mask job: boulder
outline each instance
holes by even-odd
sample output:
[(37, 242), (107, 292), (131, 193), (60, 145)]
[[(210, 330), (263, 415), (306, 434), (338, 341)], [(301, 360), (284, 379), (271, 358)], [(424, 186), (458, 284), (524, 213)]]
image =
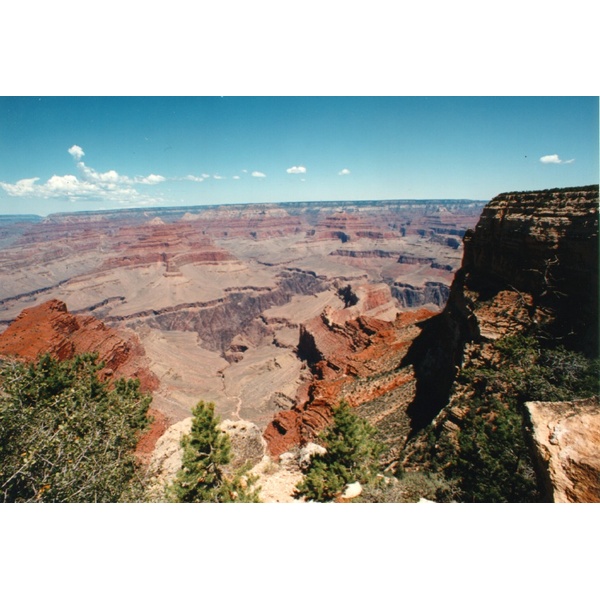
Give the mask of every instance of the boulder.
[(357, 497), (361, 495), (363, 489), (359, 481), (345, 485), (346, 486), (340, 498), (345, 500), (352, 499)]

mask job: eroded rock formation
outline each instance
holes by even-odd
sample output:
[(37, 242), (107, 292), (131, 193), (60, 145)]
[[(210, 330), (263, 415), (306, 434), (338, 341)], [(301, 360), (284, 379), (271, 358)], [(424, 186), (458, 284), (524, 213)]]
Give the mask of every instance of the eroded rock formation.
[(277, 413), (264, 432), (270, 453), (277, 456), (293, 447), (306, 443), (331, 422), (334, 407), (343, 397), (354, 407), (365, 405), (370, 420), (378, 424), (390, 447), (390, 455), (397, 451), (408, 430), (403, 422), (406, 406), (414, 391), (414, 375), (411, 368), (401, 369), (396, 368), (419, 332), (418, 323), (430, 317), (433, 313), (425, 309), (399, 314), (394, 321), (384, 321), (374, 318), (345, 316), (344, 310), (326, 312), (302, 326), (297, 354), (310, 366), (312, 375), (299, 390), (294, 407)]
[[(413, 366), (416, 376), (416, 394), (407, 411), (411, 418), (412, 442), (406, 450), (404, 466), (417, 469), (420, 463), (413, 458), (427, 445), (420, 431), (431, 422), (435, 436), (456, 445), (464, 416), (469, 412), (469, 398), (475, 393), (463, 384), (453, 387), (459, 369), (497, 368), (501, 358), (492, 343), (515, 334), (536, 336), (547, 349), (563, 346), (593, 358), (598, 356), (598, 185), (586, 188), (499, 195), (486, 206), (477, 227), (465, 235), (465, 252), (462, 267), (456, 274), (445, 309), (441, 314), (422, 324), (422, 332), (415, 341), (402, 364)], [(577, 399), (570, 402), (531, 402), (527, 405), (539, 474), (547, 499), (564, 502), (598, 502), (598, 398), (584, 402)]]
[(148, 367), (144, 349), (133, 332), (117, 331), (109, 328), (94, 317), (76, 316), (69, 313), (65, 303), (59, 300), (52, 300), (24, 311), (0, 336), (0, 355), (13, 356), (27, 360), (35, 360), (41, 354), (48, 353), (58, 359), (65, 360), (83, 353), (96, 353), (105, 366), (99, 373), (104, 377), (139, 378), (143, 390), (151, 391), (157, 388), (159, 382)]

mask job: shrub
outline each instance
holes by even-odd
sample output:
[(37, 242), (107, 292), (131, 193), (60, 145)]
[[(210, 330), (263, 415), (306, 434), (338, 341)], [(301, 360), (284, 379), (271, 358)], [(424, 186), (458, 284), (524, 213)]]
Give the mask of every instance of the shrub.
[(151, 397), (140, 392), (138, 380), (117, 380), (112, 389), (97, 377), (102, 366), (95, 355), (85, 354), (66, 361), (59, 361), (46, 354), (30, 365), (19, 362), (7, 361), (0, 365), (0, 496), (3, 502), (113, 502), (142, 499), (142, 479), (133, 453), (140, 433), (149, 423), (147, 413)]
[(317, 454), (312, 456), (302, 481), (297, 487), (298, 494), (309, 500), (323, 502), (332, 500), (341, 493), (347, 484), (357, 481), (363, 484), (373, 481), (378, 469), (378, 459), (384, 448), (375, 439), (375, 429), (365, 420), (359, 417), (345, 400), (334, 408), (332, 424), (318, 438), (327, 450), (326, 454)]
[(442, 474), (425, 472), (404, 472), (398, 477), (379, 478), (364, 488), (362, 494), (354, 501), (368, 503), (416, 503), (422, 498), (432, 501), (441, 501), (452, 499), (456, 492), (451, 482), (446, 481)]

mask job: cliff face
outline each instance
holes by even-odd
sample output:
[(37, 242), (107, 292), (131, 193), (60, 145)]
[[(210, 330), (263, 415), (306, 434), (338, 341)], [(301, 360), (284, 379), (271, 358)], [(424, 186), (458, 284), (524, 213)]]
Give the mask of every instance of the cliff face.
[(594, 355), (598, 350), (598, 186), (581, 189), (502, 194), (493, 199), (484, 209), (475, 230), (466, 231), (464, 242), (464, 256), (461, 269), (456, 273), (444, 312), (424, 324), (422, 333), (415, 341), (403, 364), (413, 364), (417, 377), (417, 394), (408, 411), (415, 431), (431, 421), (447, 403), (457, 370), (464, 359), (464, 350), (467, 343), (485, 343), (512, 333), (538, 331), (550, 341)]
[(465, 287), (484, 297), (494, 295), (503, 290), (517, 290), (532, 296), (533, 305), (547, 310), (552, 321), (552, 333), (557, 337), (564, 337), (564, 343), (592, 352), (597, 351), (598, 335), (597, 327), (589, 327), (598, 323), (598, 186), (588, 188), (499, 195), (486, 206), (474, 231), (466, 234), (462, 269), (466, 276)]
[(301, 327), (297, 353), (310, 367), (311, 374), (299, 390), (293, 407), (276, 414), (264, 433), (270, 454), (277, 456), (293, 447), (307, 443), (331, 422), (334, 406), (342, 399), (346, 399), (363, 416), (376, 424), (389, 447), (390, 463), (397, 456), (408, 432), (405, 415), (406, 406), (414, 394), (414, 374), (411, 368), (397, 368), (419, 331), (418, 324), (434, 314), (425, 308), (400, 314), (392, 321), (363, 316), (354, 319), (350, 308), (337, 311), (328, 310)]
[[(489, 409), (471, 406), (471, 398), (481, 394), (491, 402), (502, 403), (502, 385), (521, 385), (520, 402), (541, 397), (543, 401), (527, 402), (519, 411), (528, 416), (522, 423), (531, 449), (542, 499), (564, 502), (599, 502), (600, 466), (597, 459), (597, 434), (600, 429), (600, 414), (597, 397), (571, 395), (569, 401), (551, 402), (551, 388), (540, 394), (541, 389), (519, 383), (525, 364), (512, 372), (497, 350), (510, 335), (521, 334), (523, 339), (538, 340), (541, 353), (559, 351), (563, 347), (591, 358), (598, 357), (598, 191), (596, 187), (499, 195), (487, 205), (475, 230), (466, 232), (463, 264), (456, 274), (444, 312), (424, 323), (402, 364), (413, 366), (416, 378), (416, 394), (407, 411), (411, 419), (411, 437), (405, 449), (404, 467), (422, 469), (423, 447), (434, 453), (447, 442), (459, 448), (458, 437), (467, 414)], [(465, 386), (466, 373), (476, 371), (479, 378)], [(559, 365), (546, 372), (549, 381), (557, 376)], [(425, 441), (426, 435), (434, 435), (437, 440), (434, 448)], [(498, 389), (494, 390), (487, 384), (497, 380)], [(503, 384), (497, 376), (505, 373)], [(430, 422), (433, 426), (420, 433)]]

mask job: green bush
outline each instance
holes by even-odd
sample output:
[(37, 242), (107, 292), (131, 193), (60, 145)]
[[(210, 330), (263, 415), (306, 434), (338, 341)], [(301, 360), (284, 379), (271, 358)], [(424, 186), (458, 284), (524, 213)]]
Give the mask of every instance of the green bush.
[(5, 502), (113, 502), (138, 500), (142, 498), (142, 479), (134, 454), (140, 432), (149, 424), (147, 413), (151, 397), (141, 393), (138, 380), (117, 380), (112, 388), (98, 379), (98, 372), (104, 365), (97, 363), (97, 355), (86, 354), (62, 362), (45, 354), (35, 363), (5, 361), (0, 366), (0, 499)]
[(381, 477), (364, 487), (362, 494), (354, 501), (366, 503), (415, 503), (425, 499), (436, 502), (448, 500), (454, 498), (456, 491), (453, 486), (452, 482), (447, 481), (440, 473), (420, 472), (404, 472), (398, 477)]
[(302, 481), (297, 487), (298, 494), (309, 500), (321, 502), (331, 501), (342, 492), (347, 484), (357, 481), (363, 484), (370, 482), (377, 475), (379, 457), (384, 449), (375, 439), (376, 430), (365, 420), (360, 418), (345, 400), (333, 409), (333, 423), (319, 436), (319, 440), (328, 451), (324, 454), (317, 454), (312, 457)]
[(199, 402), (193, 409), (192, 429), (189, 435), (183, 436), (181, 443), (183, 450), (182, 467), (178, 472), (175, 480), (167, 492), (168, 498), (176, 502), (203, 503), (258, 502), (258, 490), (253, 487), (258, 478), (247, 475), (247, 468), (243, 468), (228, 476), (224, 468), (231, 462), (231, 445), (228, 435), (218, 428), (219, 419), (214, 415), (214, 403)]
[(498, 339), (486, 352), (487, 359), (481, 358), (462, 369), (457, 378), (455, 404), (459, 414), (456, 433), (452, 436), (447, 428), (430, 426), (425, 433), (427, 440), (424, 454), (436, 470), (449, 480), (456, 481), (458, 489), (453, 495), (455, 500), (471, 502), (537, 502), (540, 497), (527, 440), (524, 403), (530, 401), (564, 401), (593, 396), (598, 390), (598, 362), (578, 353), (559, 347), (545, 347), (533, 336), (515, 335)]

